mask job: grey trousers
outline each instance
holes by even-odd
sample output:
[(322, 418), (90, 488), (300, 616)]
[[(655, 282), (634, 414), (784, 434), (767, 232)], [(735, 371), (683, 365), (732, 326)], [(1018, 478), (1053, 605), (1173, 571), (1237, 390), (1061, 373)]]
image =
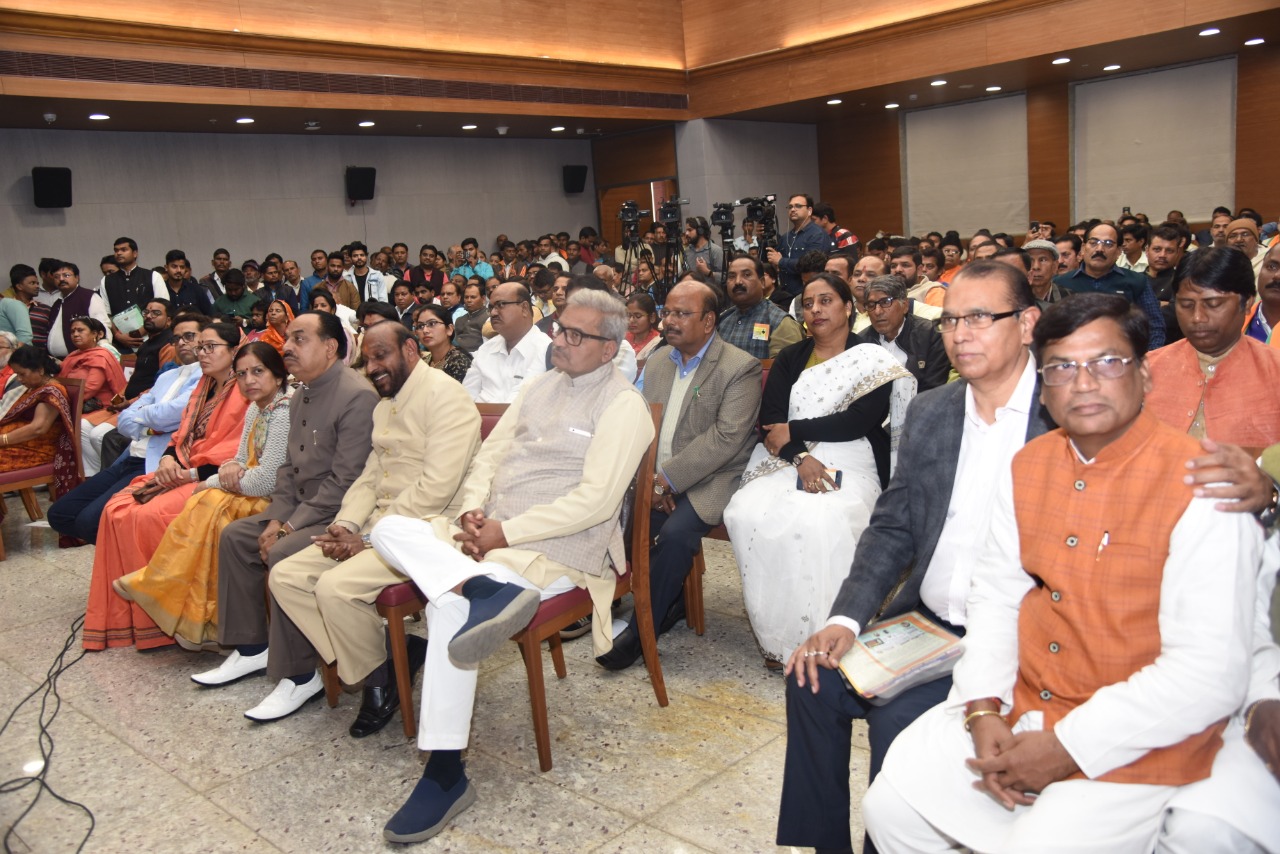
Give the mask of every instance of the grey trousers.
[(311, 538), (324, 532), (326, 525), (315, 525), (297, 531), (277, 541), (268, 552), (268, 564), (264, 566), (259, 555), (257, 539), (269, 521), (265, 514), (258, 514), (231, 522), (220, 534), (218, 578), (219, 643), (226, 647), (269, 643), (268, 677), (274, 680), (310, 673), (318, 666), (319, 660), (312, 645), (274, 600), (270, 599), (270, 612), (268, 624), (267, 580), (270, 569), (280, 561), (311, 545)]

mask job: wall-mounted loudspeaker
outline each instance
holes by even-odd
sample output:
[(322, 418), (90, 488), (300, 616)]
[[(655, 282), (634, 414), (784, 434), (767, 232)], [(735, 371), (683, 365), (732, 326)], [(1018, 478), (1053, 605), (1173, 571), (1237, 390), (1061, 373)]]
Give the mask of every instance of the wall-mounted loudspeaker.
[(563, 168), (563, 189), (566, 194), (577, 194), (584, 192), (588, 168), (586, 165), (565, 165)]
[(365, 201), (374, 199), (375, 187), (376, 169), (371, 167), (359, 167), (351, 166), (346, 168), (346, 176), (345, 180), (347, 198), (352, 201)]
[(72, 171), (67, 167), (32, 167), (32, 178), (34, 205), (38, 208), (68, 208), (72, 206)]

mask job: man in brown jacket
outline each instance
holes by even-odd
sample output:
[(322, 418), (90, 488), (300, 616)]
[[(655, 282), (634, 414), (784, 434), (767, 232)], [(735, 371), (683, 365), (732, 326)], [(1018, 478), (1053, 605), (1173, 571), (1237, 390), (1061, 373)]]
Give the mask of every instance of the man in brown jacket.
[[(723, 511), (736, 489), (756, 438), (755, 426), (761, 399), (761, 363), (741, 349), (726, 344), (716, 333), (717, 297), (709, 286), (692, 280), (679, 283), (669, 294), (664, 308), (665, 332), (670, 348), (649, 360), (642, 382), (645, 399), (664, 405), (655, 476), (651, 530), (657, 533), (650, 554), (650, 581), (653, 613), (665, 615), (658, 632), (669, 629), (682, 615), (681, 590), (704, 535), (722, 519)], [(622, 670), (634, 663), (641, 655), (638, 631), (631, 624), (615, 638), (612, 650), (596, 660), (608, 670)]]

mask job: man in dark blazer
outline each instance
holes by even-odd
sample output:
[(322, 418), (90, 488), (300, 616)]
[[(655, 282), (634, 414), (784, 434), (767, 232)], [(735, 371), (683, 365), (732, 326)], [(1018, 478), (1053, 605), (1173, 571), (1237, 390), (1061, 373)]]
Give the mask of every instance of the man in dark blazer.
[(916, 379), (919, 393), (941, 386), (947, 382), (951, 367), (941, 334), (931, 321), (916, 316), (911, 310), (911, 302), (907, 295), (907, 286), (897, 276), (877, 276), (867, 284), (864, 297), (872, 325), (859, 334), (860, 342), (883, 345)]
[(283, 356), (286, 368), (302, 383), (290, 400), (288, 454), (278, 473), (270, 504), (263, 512), (229, 523), (221, 532), (218, 559), (219, 644), (236, 650), (216, 669), (192, 676), (193, 681), (209, 687), (227, 684), (265, 670), (279, 684), (267, 699), (245, 716), (264, 722), (286, 716), (323, 691), (313, 647), (274, 600), (270, 600), (270, 629), (267, 611), (267, 577), (270, 567), (310, 545), (334, 520), (346, 492), (362, 472), (372, 448), (372, 413), (379, 397), (368, 380), (343, 364), (347, 340), (336, 315), (314, 311), (301, 314), (288, 326)]
[[(656, 465), (651, 531), (657, 535), (650, 552), (650, 584), (653, 613), (661, 618), (660, 632), (670, 628), (679, 619), (682, 589), (704, 535), (722, 519), (724, 508), (733, 495), (756, 440), (755, 426), (761, 398), (761, 362), (738, 348), (727, 344), (716, 334), (717, 296), (709, 286), (690, 279), (671, 289), (664, 306), (665, 332), (669, 347), (667, 355), (648, 360), (642, 390), (647, 401), (664, 405)], [(609, 670), (626, 669), (640, 657), (639, 635), (633, 623), (614, 640), (613, 649), (596, 660)]]
[[(954, 278), (945, 298), (942, 326), (947, 353), (963, 379), (917, 397), (908, 410), (892, 480), (879, 498), (825, 626), (798, 648), (787, 665), (788, 740), (777, 844), (845, 851), (851, 850), (849, 765), (852, 718), (868, 720), (873, 780), (894, 737), (924, 711), (945, 699), (952, 683), (949, 675), (908, 690), (884, 705), (875, 706), (848, 689), (835, 666), (870, 622), (916, 609), (959, 634), (963, 634), (965, 598), (972, 561), (985, 544), (989, 503), (998, 475), (1024, 443), (1054, 426), (1038, 400), (1038, 376), (1028, 348), (1039, 312), (1025, 275), (1002, 262), (974, 262)], [(868, 301), (884, 297), (869, 290)]]

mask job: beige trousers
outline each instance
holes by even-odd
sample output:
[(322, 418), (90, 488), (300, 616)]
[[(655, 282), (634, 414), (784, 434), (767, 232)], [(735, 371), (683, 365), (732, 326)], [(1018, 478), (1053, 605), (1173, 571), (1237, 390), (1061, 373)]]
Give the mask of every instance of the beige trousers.
[(338, 562), (325, 557), (318, 546), (312, 545), (273, 566), (269, 583), (271, 593), (280, 607), (306, 636), (324, 662), (337, 664), (339, 678), (348, 685), (357, 684), (388, 658), (382, 621), (374, 603), (384, 587), (409, 580), (383, 561), (373, 549), (367, 548), (345, 561)]

